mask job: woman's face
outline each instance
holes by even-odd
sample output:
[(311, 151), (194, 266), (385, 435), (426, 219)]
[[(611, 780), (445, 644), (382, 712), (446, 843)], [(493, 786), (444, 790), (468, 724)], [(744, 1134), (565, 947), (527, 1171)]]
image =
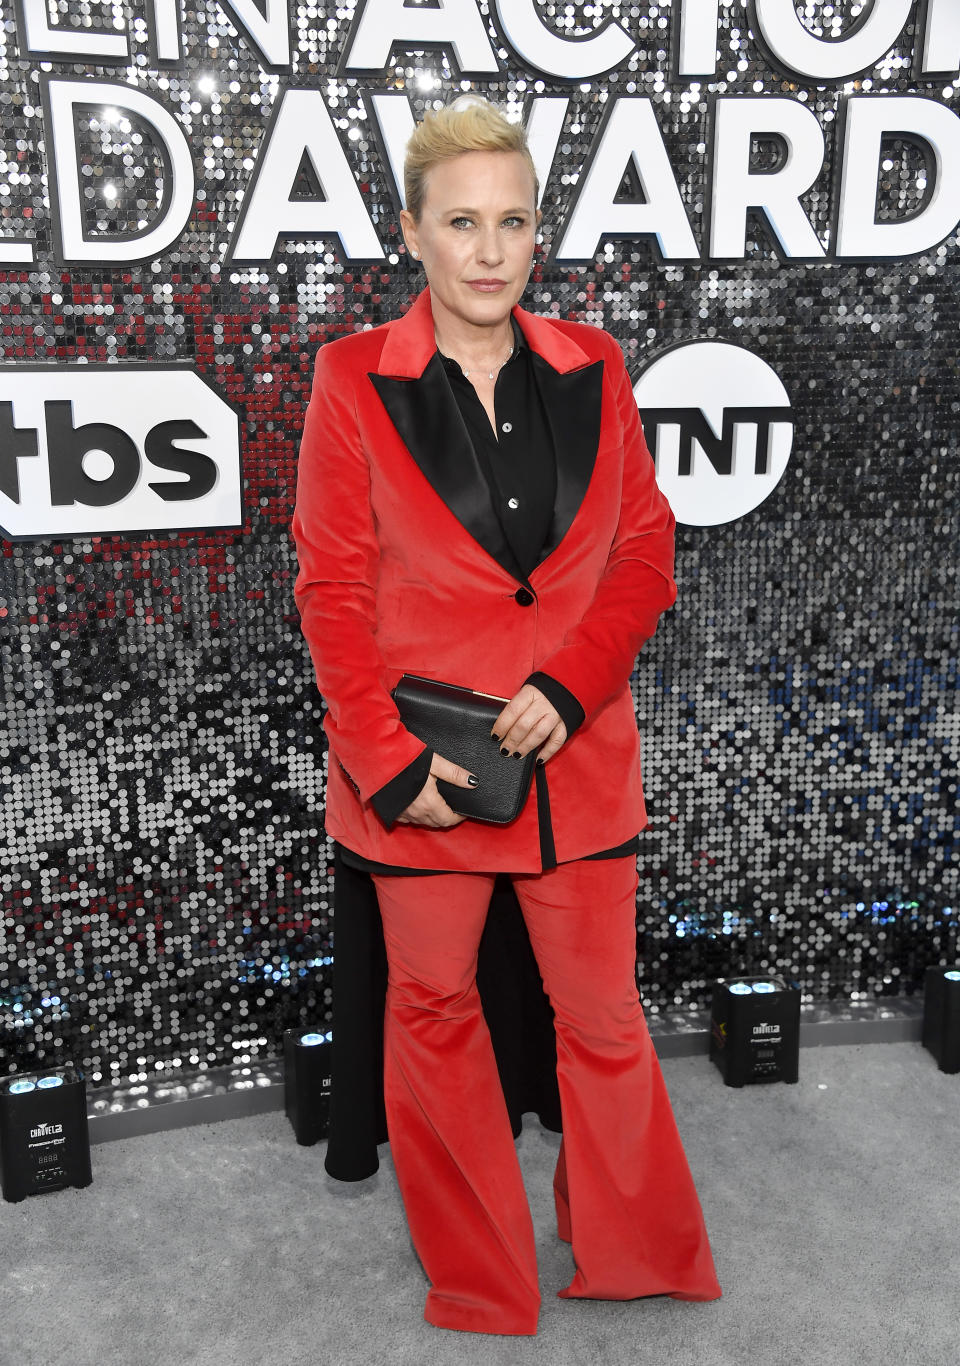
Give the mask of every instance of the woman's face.
[(487, 328), (505, 320), (522, 295), (531, 269), (539, 216), (535, 206), (533, 177), (523, 156), (516, 152), (471, 151), (438, 163), (427, 173), (423, 210), (418, 224), (406, 210), (400, 216), (408, 248), (419, 254), (430, 287), (435, 321), (440, 331), (449, 320)]

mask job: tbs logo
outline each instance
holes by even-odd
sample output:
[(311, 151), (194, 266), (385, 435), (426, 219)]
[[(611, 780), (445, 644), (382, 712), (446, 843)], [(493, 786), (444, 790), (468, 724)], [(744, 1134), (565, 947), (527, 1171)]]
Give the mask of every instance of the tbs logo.
[(757, 508), (774, 491), (786, 468), (792, 448), (794, 420), (787, 393), (779, 377), (764, 360), (740, 346), (719, 342), (700, 342), (679, 345), (660, 355), (649, 365), (634, 387), (646, 439), (657, 466), (657, 482), (681, 524), (706, 527), (732, 521)]
[(191, 368), (65, 366), (0, 369), (0, 530), (11, 539), (42, 539), (95, 534), (239, 527), (243, 520), (239, 419), (235, 411)]

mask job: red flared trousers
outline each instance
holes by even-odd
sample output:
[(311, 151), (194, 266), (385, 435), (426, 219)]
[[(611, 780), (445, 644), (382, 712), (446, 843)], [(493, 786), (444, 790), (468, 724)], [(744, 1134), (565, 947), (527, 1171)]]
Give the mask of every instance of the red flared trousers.
[[(571, 1243), (576, 1272), (561, 1297), (620, 1299), (665, 1294), (684, 1300), (711, 1300), (720, 1294), (700, 1205), (641, 1008), (635, 978), (635, 861), (631, 858), (566, 863), (540, 874), (517, 875), (512, 879), (555, 1017), (563, 1136), (554, 1179), (558, 1234)], [(535, 1334), (540, 1301), (532, 1223), (498, 1073), (476, 986), (477, 951), (493, 886), (492, 875), (451, 873), (427, 876), (375, 876), (388, 960), (384, 1085), (391, 1151), (414, 1245), (430, 1282), (424, 1317), (439, 1327), (502, 1334)]]

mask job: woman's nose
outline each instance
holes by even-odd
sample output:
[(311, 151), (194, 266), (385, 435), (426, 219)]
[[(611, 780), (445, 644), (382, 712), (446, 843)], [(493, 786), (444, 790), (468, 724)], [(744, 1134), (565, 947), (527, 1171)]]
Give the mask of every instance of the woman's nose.
[(494, 226), (482, 231), (478, 244), (478, 255), (480, 260), (489, 264), (496, 263), (504, 259), (504, 251), (498, 228)]

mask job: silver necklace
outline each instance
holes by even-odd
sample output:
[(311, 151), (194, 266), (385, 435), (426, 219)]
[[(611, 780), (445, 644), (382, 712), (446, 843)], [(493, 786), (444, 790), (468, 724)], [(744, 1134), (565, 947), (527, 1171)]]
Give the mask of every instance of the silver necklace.
[[(491, 380), (495, 379), (497, 373), (512, 357), (516, 348), (514, 342), (504, 359), (496, 369), (492, 369), (487, 372), (487, 377)], [(465, 378), (469, 378), (473, 371), (460, 367)], [(455, 359), (451, 357), (444, 357), (448, 359)], [(441, 352), (441, 355), (445, 354)]]

